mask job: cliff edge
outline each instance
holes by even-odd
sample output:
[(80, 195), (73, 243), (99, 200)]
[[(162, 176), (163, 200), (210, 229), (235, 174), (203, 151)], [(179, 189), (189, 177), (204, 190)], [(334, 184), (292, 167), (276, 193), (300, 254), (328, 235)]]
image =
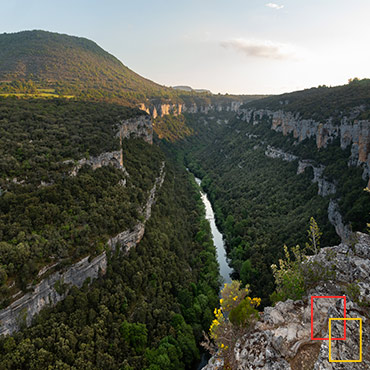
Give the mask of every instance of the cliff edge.
[[(239, 339), (234, 348), (235, 361), (236, 365), (233, 369), (297, 370), (364, 369), (370, 369), (370, 353), (369, 349), (370, 333), (370, 236), (362, 233), (357, 233), (354, 242), (321, 249), (317, 255), (310, 257), (310, 261), (319, 266), (323, 271), (334, 272), (332, 280), (326, 279), (312, 288), (302, 300), (294, 301), (289, 299), (284, 302), (278, 302), (275, 307), (266, 307), (260, 317), (253, 330)], [(339, 361), (346, 360), (359, 360), (362, 351), (362, 362), (329, 362), (329, 323), (329, 318), (347, 318), (345, 328), (343, 320), (330, 320), (331, 330), (331, 360)], [(213, 356), (203, 370), (214, 370), (223, 368), (223, 359)], [(340, 297), (342, 298), (312, 298), (321, 296)], [(360, 336), (362, 345), (360, 350)]]

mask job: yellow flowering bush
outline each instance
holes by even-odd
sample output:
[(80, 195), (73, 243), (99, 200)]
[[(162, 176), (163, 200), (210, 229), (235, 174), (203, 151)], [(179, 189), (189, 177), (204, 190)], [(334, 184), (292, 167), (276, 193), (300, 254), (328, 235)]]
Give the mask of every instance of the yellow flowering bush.
[(261, 298), (251, 298), (248, 294), (250, 293), (249, 286), (241, 289), (241, 282), (237, 281), (233, 281), (229, 284), (225, 284), (221, 292), (220, 308), (215, 308), (214, 313), (215, 317), (211, 324), (209, 332), (209, 336), (213, 341), (215, 347), (210, 346), (210, 341), (206, 338), (207, 342), (202, 344), (213, 354), (217, 354), (224, 359), (224, 368), (232, 368), (233, 358), (233, 351), (236, 340), (244, 334), (251, 328), (253, 323), (258, 319), (258, 312), (256, 309), (261, 303)]

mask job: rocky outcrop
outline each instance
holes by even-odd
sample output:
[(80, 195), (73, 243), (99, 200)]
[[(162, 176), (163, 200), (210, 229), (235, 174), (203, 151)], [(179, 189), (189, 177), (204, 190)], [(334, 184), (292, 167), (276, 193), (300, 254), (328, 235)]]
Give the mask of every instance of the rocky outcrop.
[(325, 169), (325, 165), (321, 165), (315, 166), (313, 161), (309, 160), (300, 160), (298, 163), (297, 175), (303, 173), (307, 167), (312, 167), (314, 176), (312, 182), (318, 184), (318, 195), (325, 196), (336, 193), (336, 188), (335, 184), (331, 182), (326, 178), (322, 175)]
[[(312, 182), (318, 184), (318, 195), (325, 197), (325, 196), (336, 193), (336, 188), (335, 184), (329, 181), (323, 174), (325, 166), (321, 165), (315, 166), (313, 160), (299, 160), (298, 163), (297, 173), (298, 175), (303, 173), (307, 167), (312, 167), (314, 176)], [(292, 154), (284, 152), (282, 149), (277, 148), (267, 145), (267, 149), (265, 151), (265, 156), (272, 158), (277, 158), (285, 161), (292, 162), (297, 160), (300, 158)], [(255, 148), (258, 149), (258, 147)]]
[[(312, 182), (318, 184), (318, 195), (324, 197), (336, 193), (336, 185), (328, 180), (323, 174), (325, 167), (324, 165), (315, 165), (313, 160), (299, 160), (298, 162), (297, 175), (304, 173), (305, 169), (309, 167), (313, 168), (313, 177)], [(329, 221), (334, 227), (338, 236), (341, 238), (342, 242), (350, 241), (352, 237), (352, 232), (349, 226), (344, 224), (337, 201), (331, 198), (328, 208), (328, 217)], [(265, 151), (265, 155), (271, 158), (278, 158), (285, 161), (292, 162), (299, 159), (297, 156), (287, 153), (280, 149), (275, 148), (268, 145)], [(252, 149), (257, 149), (260, 147), (256, 146)], [(239, 169), (243, 167), (238, 164)]]
[[(144, 115), (121, 121), (117, 126), (118, 131), (115, 136), (120, 138), (120, 144), (121, 150), (117, 151), (103, 153), (96, 157), (83, 158), (77, 161), (74, 167), (70, 173), (71, 176), (76, 176), (80, 169), (85, 165), (91, 166), (93, 170), (105, 166), (111, 165), (121, 170), (128, 176), (127, 172), (123, 165), (122, 140), (126, 138), (140, 138), (149, 143), (152, 144), (153, 140), (153, 128), (151, 118), (145, 115)], [(71, 160), (67, 160), (62, 163), (68, 164), (75, 162)]]
[(140, 109), (146, 112), (151, 115), (154, 119), (158, 117), (162, 117), (169, 114), (178, 115), (185, 113), (202, 113), (207, 114), (211, 112), (220, 112), (224, 111), (231, 112), (237, 112), (240, 107), (243, 103), (239, 101), (232, 101), (227, 103), (192, 103), (188, 104), (182, 103), (146, 103), (148, 104), (141, 103), (139, 106)]
[(125, 252), (129, 251), (132, 247), (137, 245), (142, 238), (144, 234), (145, 228), (145, 222), (150, 218), (152, 205), (154, 204), (157, 191), (161, 187), (164, 180), (164, 162), (163, 162), (160, 170), (160, 174), (149, 193), (148, 199), (141, 211), (145, 221), (137, 223), (133, 229), (134, 230), (126, 230), (112, 238), (108, 242), (109, 247), (113, 250), (116, 250), (117, 246), (121, 249), (124, 249)]
[(118, 126), (118, 131), (116, 135), (118, 138), (119, 136), (122, 143), (122, 139), (127, 138), (133, 137), (142, 139), (152, 145), (153, 139), (153, 127), (151, 117), (146, 115), (142, 115), (137, 117), (121, 121)]
[[(324, 271), (332, 271), (330, 278), (311, 289), (303, 300), (297, 301), (289, 300), (277, 303), (275, 307), (266, 307), (254, 329), (237, 341), (234, 351), (236, 362), (234, 369), (296, 370), (307, 369), (323, 370), (334, 369), (370, 369), (370, 353), (367, 347), (370, 342), (370, 323), (369, 312), (366, 308), (370, 303), (370, 238), (367, 234), (357, 233), (357, 240), (353, 246), (344, 243), (334, 247), (322, 249), (317, 255), (310, 258), (310, 262), (319, 267)], [(362, 318), (362, 329), (363, 359), (361, 363), (342, 363), (328, 362), (328, 340), (311, 340), (311, 296), (346, 296), (346, 318)], [(344, 307), (344, 300), (336, 298), (313, 299), (313, 338), (328, 338), (328, 326), (329, 318), (343, 317)], [(346, 341), (332, 340), (332, 358), (338, 360), (359, 359), (359, 332), (358, 321), (346, 321)], [(215, 356), (210, 361), (204, 370), (222, 369), (222, 361)], [(334, 339), (343, 336), (343, 321), (332, 325)]]
[(271, 158), (277, 158), (290, 162), (294, 161), (298, 159), (298, 157), (292, 154), (284, 152), (283, 150), (275, 148), (269, 145), (268, 144), (266, 151), (265, 150), (265, 155)]
[[(106, 252), (102, 253), (90, 261), (90, 255), (86, 257), (69, 267), (64, 271), (58, 271), (52, 274), (36, 285), (30, 287), (31, 291), (22, 296), (5, 309), (0, 311), (0, 335), (6, 335), (11, 334), (18, 330), (23, 325), (30, 325), (33, 317), (40, 312), (41, 309), (47, 305), (54, 305), (61, 300), (65, 298), (71, 286), (81, 287), (87, 278), (92, 280), (105, 273), (107, 265), (107, 259)], [(145, 222), (150, 218), (152, 207), (155, 201), (156, 195), (164, 180), (165, 175), (163, 162), (160, 169), (160, 173), (149, 193), (148, 198), (142, 209), (142, 213), (144, 220), (137, 223), (133, 229), (124, 231), (113, 237), (108, 241), (108, 245), (113, 251), (118, 248), (126, 253), (140, 242), (145, 232)], [(40, 271), (40, 276), (58, 264), (55, 264)]]
[(341, 238), (342, 242), (345, 241), (350, 241), (352, 238), (352, 232), (349, 226), (344, 224), (343, 221), (342, 216), (340, 212), (338, 204), (335, 200), (331, 199), (329, 203), (328, 210), (328, 218), (330, 222), (335, 228), (337, 235)]
[(81, 288), (86, 278), (94, 279), (98, 277), (100, 270), (102, 274), (106, 271), (107, 261), (105, 251), (104, 253), (89, 261), (89, 255), (75, 264), (71, 266), (64, 272), (57, 272), (44, 279), (38, 284), (32, 287), (32, 291), (27, 293), (18, 299), (5, 309), (0, 311), (0, 334), (6, 335), (11, 334), (19, 329), (23, 325), (30, 325), (33, 317), (46, 305), (54, 305), (59, 301), (65, 298), (70, 286), (74, 285)]
[(336, 138), (340, 138), (341, 149), (344, 149), (351, 145), (351, 155), (349, 159), (349, 165), (354, 165), (363, 167), (363, 179), (369, 178), (370, 174), (370, 120), (358, 120), (354, 118), (362, 111), (359, 109), (354, 109), (352, 114), (348, 117), (346, 116), (342, 117), (338, 123), (334, 123), (332, 118), (328, 119), (323, 122), (319, 122), (312, 119), (305, 119), (301, 118), (300, 114), (282, 110), (274, 111), (266, 109), (255, 110), (251, 109), (239, 109), (238, 114), (238, 118), (254, 125), (258, 124), (264, 119), (268, 119), (271, 123), (271, 129), (280, 132), (284, 135), (292, 134), (298, 143), (307, 138), (315, 138), (317, 147), (320, 148), (325, 147)]
[[(121, 151), (115, 151), (113, 152), (109, 152), (103, 153), (96, 157), (84, 158), (79, 160), (75, 165), (71, 171), (69, 176), (77, 176), (78, 172), (84, 165), (91, 166), (93, 170), (105, 166), (111, 165), (117, 168), (123, 170), (127, 174), (126, 170), (121, 163), (122, 156)], [(73, 161), (70, 160), (63, 162), (68, 164)]]

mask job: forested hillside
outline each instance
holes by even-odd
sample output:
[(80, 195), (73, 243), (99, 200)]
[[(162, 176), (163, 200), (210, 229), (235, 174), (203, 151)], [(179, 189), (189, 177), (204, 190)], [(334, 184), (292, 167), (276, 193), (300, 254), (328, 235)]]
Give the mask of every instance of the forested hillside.
[[(121, 169), (108, 166), (94, 170), (87, 165), (75, 176), (69, 175), (76, 160), (119, 149), (119, 139), (115, 138), (118, 123), (121, 119), (137, 116), (139, 111), (119, 106), (58, 100), (26, 100), (3, 97), (0, 102), (0, 150), (1, 154), (0, 173), (0, 225), (1, 303), (3, 307), (9, 303), (9, 297), (20, 289), (25, 290), (28, 283), (33, 280), (44, 265), (58, 262), (67, 265), (83, 255), (101, 253), (108, 238), (133, 225), (139, 216), (138, 209), (158, 173), (161, 157), (160, 152), (152, 158), (156, 149), (148, 145), (141, 150), (139, 156), (131, 153), (130, 149), (134, 144), (128, 141), (125, 146), (125, 165), (130, 175), (129, 179)], [(126, 189), (118, 183), (125, 178), (127, 182)], [(141, 175), (140, 168), (145, 172), (145, 176)], [(136, 163), (141, 159), (139, 168)]]
[[(0, 339), (0, 369), (38, 369), (56, 365), (63, 368), (152, 369), (190, 368), (193, 362), (199, 358), (198, 345), (202, 331), (207, 329), (211, 321), (219, 287), (218, 266), (208, 224), (204, 219), (204, 211), (196, 185), (184, 168), (172, 163), (156, 145), (151, 145), (140, 139), (125, 139), (122, 144), (123, 168), (109, 164), (95, 169), (85, 165), (73, 176), (71, 171), (77, 160), (84, 157), (91, 158), (120, 149), (117, 124), (124, 119), (137, 116), (139, 111), (117, 105), (56, 99), (49, 100), (2, 98), (0, 102), (1, 157), (0, 230), (1, 234), (0, 251), (0, 287), (2, 308), (12, 301), (12, 295), (20, 289), (27, 292), (29, 282), (37, 283), (40, 267), (56, 263), (54, 270), (62, 269), (86, 255), (94, 256), (106, 250), (108, 254), (108, 267), (105, 275), (94, 282), (86, 281), (82, 290), (72, 287), (69, 295), (54, 308), (47, 308), (36, 318), (32, 327), (10, 337)], [(164, 182), (155, 202), (144, 236), (139, 245), (128, 254), (112, 253), (106, 247), (108, 238), (134, 226), (143, 217), (140, 210), (158, 174), (162, 161), (166, 161)]]
[(0, 35), (0, 81), (7, 82), (2, 84), (3, 90), (22, 92), (22, 87), (27, 92), (36, 92), (40, 88), (43, 93), (53, 92), (57, 94), (109, 99), (114, 100), (121, 98), (127, 101), (134, 101), (147, 95), (159, 96), (169, 94), (170, 90), (140, 76), (125, 66), (116, 58), (102, 49), (93, 41), (83, 38), (42, 31), (26, 31), (17, 33)]
[[(70, 295), (54, 309), (45, 309), (36, 320), (34, 326), (11, 337), (0, 340), (0, 368), (5, 369), (27, 368), (38, 369), (53, 366), (68, 369), (76, 368), (103, 369), (181, 369), (190, 368), (193, 361), (199, 357), (197, 345), (202, 335), (202, 330), (207, 330), (212, 319), (213, 307), (217, 305), (218, 279), (218, 268), (208, 223), (203, 220), (203, 209), (199, 194), (189, 174), (167, 163), (165, 179), (143, 239), (136, 249), (132, 249), (128, 255), (111, 255), (109, 266), (106, 276), (94, 282), (90, 288), (73, 289)], [(131, 154), (139, 155), (144, 148), (139, 146), (130, 146)]]

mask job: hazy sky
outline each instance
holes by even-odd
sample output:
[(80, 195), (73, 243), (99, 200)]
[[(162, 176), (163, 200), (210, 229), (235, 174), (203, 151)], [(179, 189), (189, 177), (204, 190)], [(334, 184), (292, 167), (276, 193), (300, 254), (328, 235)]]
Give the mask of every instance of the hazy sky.
[(370, 0), (283, 0), (269, 2), (269, 0), (67, 0), (60, 1), (45, 0), (0, 0), (0, 13), (1, 17), (0, 32), (15, 32), (28, 29), (42, 29), (86, 37), (95, 41), (103, 48), (117, 57), (126, 65), (141, 75), (164, 85), (189, 85), (195, 88), (206, 88), (216, 93), (280, 93), (324, 84), (329, 85), (345, 84), (350, 77), (370, 77)]

